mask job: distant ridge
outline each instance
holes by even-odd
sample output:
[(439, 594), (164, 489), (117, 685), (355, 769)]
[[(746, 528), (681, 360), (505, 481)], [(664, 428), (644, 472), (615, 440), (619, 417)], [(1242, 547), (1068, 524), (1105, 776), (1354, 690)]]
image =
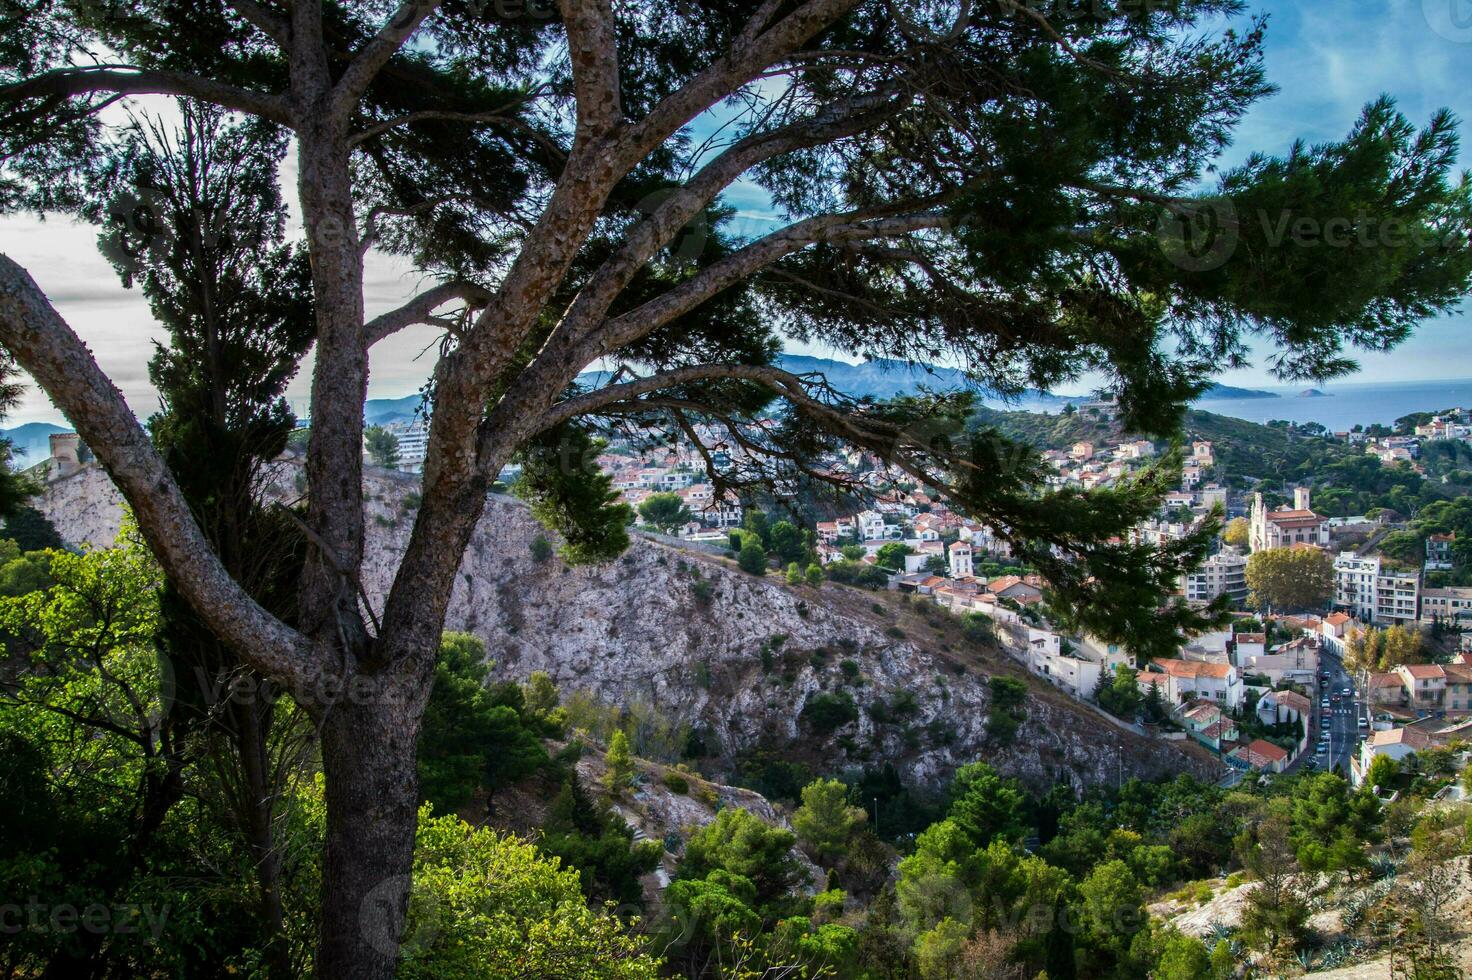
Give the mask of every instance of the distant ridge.
[[(1009, 401), (995, 392), (979, 386), (958, 369), (891, 359), (877, 359), (858, 364), (800, 354), (782, 354), (776, 362), (783, 369), (796, 374), (822, 373), (832, 386), (850, 396), (883, 399), (916, 394), (922, 389), (941, 391), (975, 390), (983, 401), (999, 404)], [(1282, 397), (1272, 392), (1214, 384), (1202, 395), (1202, 399), (1264, 399)], [(1027, 388), (1015, 401), (1022, 402), (1040, 402), (1061, 405), (1066, 402), (1081, 403), (1092, 400), (1094, 396), (1081, 394), (1061, 395)], [(608, 372), (596, 371), (579, 375), (578, 382), (589, 387), (605, 384), (610, 376)]]
[(1262, 390), (1235, 387), (1218, 384), (1214, 384), (1204, 392), (1199, 400), (1213, 399), (1218, 400), (1259, 399), (1282, 398), (1281, 394)]
[(8, 429), (0, 429), (0, 436), (12, 442), (16, 456), (16, 462), (23, 468), (31, 466), (49, 458), (51, 453), (49, 442), (49, 436), (56, 433), (70, 432), (68, 428), (48, 422), (30, 422)]

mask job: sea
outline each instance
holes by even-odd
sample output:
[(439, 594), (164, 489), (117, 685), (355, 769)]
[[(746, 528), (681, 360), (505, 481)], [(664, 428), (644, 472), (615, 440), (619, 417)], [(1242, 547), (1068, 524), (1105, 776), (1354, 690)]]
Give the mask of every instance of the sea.
[[(1279, 397), (1239, 398), (1205, 398), (1193, 403), (1192, 408), (1259, 423), (1277, 420), (1320, 423), (1332, 431), (1347, 431), (1355, 425), (1388, 424), (1409, 413), (1435, 411), (1459, 407), (1472, 408), (1472, 378), (1456, 380), (1328, 383), (1313, 386), (1322, 396), (1307, 396), (1302, 393), (1310, 387), (1265, 387), (1252, 389), (1271, 393)], [(1065, 402), (1054, 395), (1042, 398), (1023, 398), (1006, 405), (982, 399), (994, 407), (1057, 414)]]

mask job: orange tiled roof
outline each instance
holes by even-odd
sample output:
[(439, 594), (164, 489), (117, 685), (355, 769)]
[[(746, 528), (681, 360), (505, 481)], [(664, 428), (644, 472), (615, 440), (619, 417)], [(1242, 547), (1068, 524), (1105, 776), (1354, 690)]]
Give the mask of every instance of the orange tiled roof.
[(1229, 676), (1230, 666), (1225, 664), (1206, 663), (1206, 662), (1167, 659), (1152, 661), (1155, 665), (1159, 667), (1168, 675), (1180, 678), (1187, 678), (1208, 677), (1216, 679), (1225, 679)]

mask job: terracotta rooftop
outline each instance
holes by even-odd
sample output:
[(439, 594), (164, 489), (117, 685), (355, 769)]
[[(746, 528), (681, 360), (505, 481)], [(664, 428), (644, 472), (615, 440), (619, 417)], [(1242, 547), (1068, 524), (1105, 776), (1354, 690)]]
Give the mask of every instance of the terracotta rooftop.
[(1305, 713), (1311, 710), (1312, 704), (1307, 697), (1294, 691), (1280, 691), (1273, 694), (1274, 700), (1279, 704)]
[(1427, 679), (1437, 679), (1445, 677), (1445, 673), (1441, 665), (1431, 664), (1407, 664), (1400, 667), (1411, 677), (1418, 680)]
[(1416, 750), (1423, 749), (1432, 745), (1434, 741), (1425, 733), (1418, 729), (1408, 728), (1398, 728), (1385, 731), (1376, 731), (1370, 740), (1371, 747), (1395, 745), (1404, 745)]
[(1229, 665), (1170, 659), (1152, 661), (1155, 665), (1170, 676), (1187, 678), (1208, 677), (1216, 679), (1226, 679), (1231, 669)]
[(1286, 760), (1288, 756), (1288, 751), (1275, 744), (1262, 739), (1256, 739), (1247, 745), (1246, 749), (1251, 753), (1268, 759), (1273, 762)]

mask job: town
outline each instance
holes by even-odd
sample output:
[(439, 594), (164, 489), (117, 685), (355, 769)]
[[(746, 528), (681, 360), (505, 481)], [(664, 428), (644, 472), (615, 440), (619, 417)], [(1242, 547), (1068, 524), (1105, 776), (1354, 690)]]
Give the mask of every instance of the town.
[[(1227, 627), (1182, 641), (1178, 657), (1147, 659), (1090, 636), (1066, 635), (1048, 620), (1045, 581), (1015, 560), (1005, 532), (952, 512), (946, 502), (871, 455), (853, 452), (821, 461), (862, 506), (800, 528), (807, 542), (796, 568), (807, 579), (822, 573), (835, 580), (914, 594), (972, 622), (985, 622), (996, 642), (1036, 675), (1134, 730), (1198, 742), (1220, 756), (1230, 781), (1245, 773), (1334, 768), (1360, 786), (1378, 756), (1401, 762), (1410, 754), (1472, 737), (1472, 585), (1428, 585), (1458, 567), (1455, 532), (1425, 534), (1423, 560), (1415, 565), (1381, 553), (1375, 544), (1407, 524), (1393, 515), (1330, 517), (1315, 512), (1309, 486), (1291, 487), (1291, 497), (1275, 507), (1263, 491), (1233, 492), (1211, 442), (1198, 440), (1183, 448), (1179, 488), (1165, 496), (1158, 518), (1130, 529), (1132, 541), (1158, 545), (1181, 538), (1214, 513), (1230, 519), (1217, 549), (1179, 583), (1178, 596), (1196, 607), (1222, 599), (1236, 612)], [(596, 460), (646, 533), (739, 555), (751, 508), (736, 495), (716, 492), (706, 466), (732, 466), (747, 450), (718, 426), (673, 436), (661, 430), (638, 431), (610, 441)], [(1421, 449), (1441, 443), (1472, 445), (1472, 412), (1459, 409), (1408, 420), (1405, 433), (1381, 425), (1322, 435), (1365, 454), (1384, 466), (1422, 472)], [(1158, 458), (1164, 447), (1148, 439), (1124, 438), (1043, 450), (1050, 487), (1098, 488), (1112, 486)], [(1248, 579), (1254, 555), (1308, 550), (1327, 568), (1330, 584), (1320, 608), (1258, 609)], [(381, 431), (395, 442), (393, 464), (412, 471), (422, 463), (427, 429), (423, 418), (387, 424)], [(1409, 650), (1376, 654), (1388, 629), (1413, 636)], [(1112, 401), (1099, 401), (1068, 409), (1107, 419), (1117, 411)]]

